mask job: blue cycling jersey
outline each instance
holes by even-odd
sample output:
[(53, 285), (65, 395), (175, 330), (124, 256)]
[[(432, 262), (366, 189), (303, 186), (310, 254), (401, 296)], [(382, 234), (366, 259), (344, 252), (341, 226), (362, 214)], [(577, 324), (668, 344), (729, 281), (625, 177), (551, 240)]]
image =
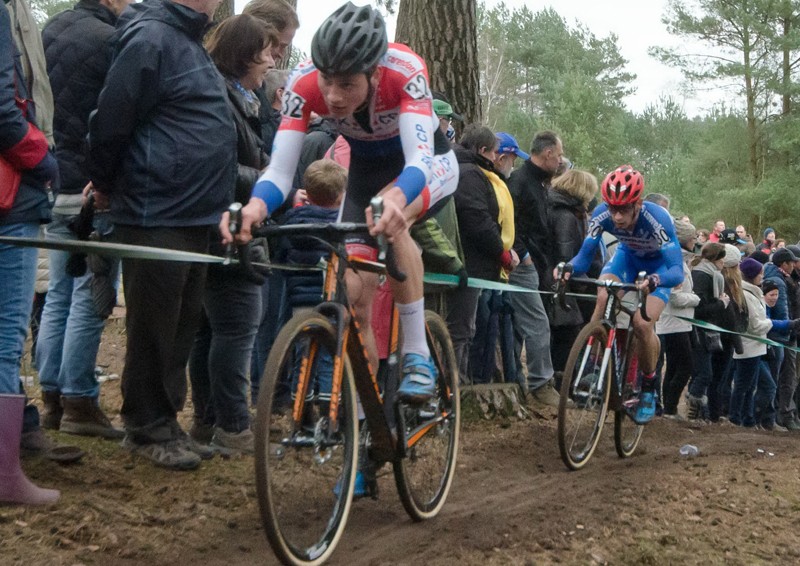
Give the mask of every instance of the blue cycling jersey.
[(660, 278), (660, 286), (671, 288), (683, 282), (683, 263), (680, 245), (677, 239), (673, 221), (665, 209), (651, 202), (644, 202), (634, 227), (631, 231), (619, 229), (614, 225), (607, 203), (603, 203), (596, 207), (590, 220), (588, 234), (578, 253), (571, 261), (576, 273), (585, 273), (589, 268), (597, 247), (601, 241), (603, 232), (607, 232), (615, 236), (619, 242), (616, 254), (622, 253), (640, 260), (649, 267), (648, 274), (657, 273)]

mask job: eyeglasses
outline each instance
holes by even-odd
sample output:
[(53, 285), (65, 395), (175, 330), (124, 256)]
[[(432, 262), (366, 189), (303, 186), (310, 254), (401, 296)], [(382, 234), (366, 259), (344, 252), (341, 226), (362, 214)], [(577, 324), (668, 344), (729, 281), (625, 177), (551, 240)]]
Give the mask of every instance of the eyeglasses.
[(627, 214), (633, 211), (635, 204), (631, 203), (632, 204), (620, 205), (608, 205), (608, 208), (611, 214)]

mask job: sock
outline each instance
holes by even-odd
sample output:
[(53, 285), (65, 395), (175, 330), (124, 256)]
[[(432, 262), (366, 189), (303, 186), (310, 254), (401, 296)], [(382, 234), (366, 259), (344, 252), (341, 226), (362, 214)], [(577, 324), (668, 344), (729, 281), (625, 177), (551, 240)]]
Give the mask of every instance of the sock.
[(655, 391), (655, 371), (652, 372), (646, 373), (643, 372), (642, 374), (641, 391)]
[(430, 352), (427, 344), (425, 332), (424, 298), (409, 304), (402, 304), (396, 303), (400, 318), (400, 326), (402, 334), (402, 351), (404, 355), (412, 353), (418, 354), (426, 357), (430, 357)]

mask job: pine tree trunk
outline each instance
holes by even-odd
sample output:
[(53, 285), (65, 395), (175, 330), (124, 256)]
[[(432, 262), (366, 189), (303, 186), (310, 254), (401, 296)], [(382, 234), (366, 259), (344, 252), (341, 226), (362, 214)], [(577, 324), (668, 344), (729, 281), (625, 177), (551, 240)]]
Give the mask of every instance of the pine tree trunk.
[(466, 123), (482, 121), (482, 113), (479, 82), (479, 66), (477, 49), (476, 0), (402, 0), (399, 5), (396, 42), (405, 44), (426, 60), (432, 90), (442, 92), (451, 103), (455, 111), (463, 115)]

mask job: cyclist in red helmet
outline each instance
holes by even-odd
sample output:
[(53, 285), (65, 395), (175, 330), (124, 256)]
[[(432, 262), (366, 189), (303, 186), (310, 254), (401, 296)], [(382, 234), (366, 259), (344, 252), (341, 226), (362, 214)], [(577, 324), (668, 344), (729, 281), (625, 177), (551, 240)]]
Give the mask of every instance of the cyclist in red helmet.
[[(682, 256), (673, 221), (665, 209), (651, 202), (644, 202), (644, 180), (642, 174), (629, 165), (623, 165), (608, 174), (601, 186), (603, 201), (594, 211), (590, 221), (588, 234), (579, 252), (570, 262), (575, 273), (581, 274), (587, 271), (604, 232), (614, 235), (619, 241), (615, 255), (603, 268), (600, 278), (627, 283), (634, 282), (639, 272), (644, 271), (648, 276), (639, 286), (647, 292), (646, 307), (650, 321), (645, 321), (637, 311), (634, 320), (634, 331), (638, 339), (638, 366), (641, 373), (641, 394), (633, 417), (636, 422), (642, 424), (650, 421), (655, 413), (656, 397), (654, 376), (660, 345), (655, 329), (655, 324), (669, 299), (671, 289), (683, 282)], [(607, 292), (600, 287), (593, 319), (601, 319), (607, 300)]]

